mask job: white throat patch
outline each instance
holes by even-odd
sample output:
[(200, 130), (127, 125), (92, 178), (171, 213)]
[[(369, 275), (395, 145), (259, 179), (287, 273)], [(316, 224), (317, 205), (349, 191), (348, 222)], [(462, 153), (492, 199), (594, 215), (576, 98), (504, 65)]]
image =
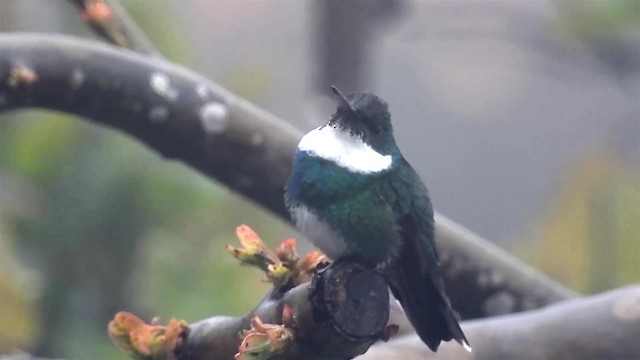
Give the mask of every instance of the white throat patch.
[(392, 163), (392, 156), (380, 154), (360, 139), (340, 129), (329, 126), (325, 126), (314, 129), (303, 137), (298, 146), (298, 150), (309, 152), (321, 158), (332, 161), (339, 166), (354, 172), (363, 173), (373, 173), (382, 171), (388, 169)]

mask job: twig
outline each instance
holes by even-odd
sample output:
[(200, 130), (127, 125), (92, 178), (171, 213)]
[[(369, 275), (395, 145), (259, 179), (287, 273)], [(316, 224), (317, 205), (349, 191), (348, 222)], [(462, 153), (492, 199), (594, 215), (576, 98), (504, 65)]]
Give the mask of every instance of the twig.
[[(292, 157), (301, 132), (283, 121), (247, 102), (201, 76), (179, 66), (161, 60), (155, 61), (133, 52), (63, 36), (13, 34), (0, 36), (0, 113), (11, 110), (37, 107), (61, 111), (77, 115), (106, 126), (116, 128), (141, 141), (167, 158), (183, 161), (199, 171), (219, 181), (285, 219), (289, 219), (282, 200), (283, 186), (289, 173)], [(481, 317), (493, 314), (494, 306), (487, 306), (486, 301), (499, 304), (500, 312), (505, 313), (544, 306), (575, 294), (452, 222), (438, 215), (436, 227), (438, 248), (442, 254), (446, 286), (456, 308), (466, 317)], [(472, 299), (469, 294), (481, 294)], [(462, 289), (455, 284), (465, 284)]]
[(133, 50), (147, 55), (160, 56), (156, 48), (128, 13), (118, 0), (68, 0), (81, 10), (81, 16), (100, 37), (117, 46)]

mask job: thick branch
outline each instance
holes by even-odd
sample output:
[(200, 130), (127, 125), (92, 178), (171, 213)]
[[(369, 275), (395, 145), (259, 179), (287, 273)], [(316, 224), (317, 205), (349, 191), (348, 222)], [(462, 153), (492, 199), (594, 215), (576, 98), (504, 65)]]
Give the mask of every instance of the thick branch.
[[(395, 338), (388, 343), (380, 343), (371, 348), (364, 356), (357, 358), (362, 360), (387, 359), (514, 359), (530, 358), (553, 359), (598, 359), (602, 358), (631, 359), (640, 355), (640, 296), (640, 284), (589, 297), (568, 301), (537, 310), (487, 319), (463, 322), (462, 326), (473, 348), (473, 353), (468, 353), (456, 342), (443, 343), (435, 355), (414, 335), (407, 335)], [(314, 321), (314, 303), (309, 301), (309, 295), (314, 288), (307, 283), (290, 290), (280, 299), (266, 297), (255, 311), (242, 318), (216, 317), (190, 325), (190, 332), (183, 351), (179, 353), (179, 360), (190, 359), (227, 358), (234, 352), (239, 342), (236, 335), (239, 331), (248, 327), (249, 318), (257, 313), (264, 322), (281, 323), (282, 307), (286, 304), (294, 310), (298, 327), (304, 333), (313, 335), (316, 352), (300, 352), (300, 348), (287, 351), (278, 359), (320, 359), (319, 353), (334, 356), (329, 358), (348, 358), (346, 354), (357, 354), (366, 350), (370, 342), (356, 343)], [(366, 302), (370, 311), (388, 303), (380, 300)], [(380, 323), (376, 326), (367, 325), (371, 333), (382, 332), (383, 328)], [(335, 276), (346, 282), (353, 274), (341, 274)], [(333, 312), (333, 319), (339, 318), (339, 313)], [(372, 316), (363, 310), (361, 316)], [(332, 284), (331, 280), (325, 279), (325, 284)], [(349, 323), (345, 319), (342, 324)]]
[(288, 172), (293, 152), (301, 134), (295, 128), (235, 96), (201, 76), (183, 68), (158, 59), (151, 60), (130, 51), (62, 36), (30, 35), (0, 35), (0, 111), (34, 107), (61, 111), (80, 116), (106, 126), (117, 128), (141, 141), (167, 158), (181, 160), (282, 216), (286, 213), (282, 199), (282, 188)]
[[(415, 359), (426, 360), (451, 359), (503, 359), (507, 360), (532, 359), (636, 359), (640, 357), (640, 283), (590, 297), (567, 301), (543, 309), (489, 319), (463, 322), (462, 326), (473, 347), (473, 353), (467, 353), (455, 342), (443, 343), (437, 353), (433, 353), (414, 335), (398, 337), (387, 343), (380, 343), (370, 348), (359, 360)], [(266, 322), (278, 323), (281, 319), (280, 314), (284, 303), (295, 308), (297, 316), (308, 319), (312, 318), (308, 295), (310, 290), (308, 283), (299, 286), (287, 293), (280, 301), (265, 299), (255, 311), (244, 317), (216, 317), (192, 324), (185, 346), (179, 356), (180, 360), (231, 358), (238, 344), (237, 333), (248, 326), (248, 317), (256, 313)], [(287, 353), (279, 359), (299, 359), (299, 353)], [(35, 359), (26, 355), (25, 359)], [(16, 359), (10, 355), (7, 359)]]
[(283, 324), (283, 307), (288, 306), (292, 311), (295, 324), (291, 327), (294, 333), (294, 343), (281, 355), (274, 357), (273, 360), (296, 359), (351, 359), (365, 352), (377, 340), (384, 336), (388, 317), (389, 300), (386, 282), (379, 274), (369, 271), (363, 271), (354, 263), (349, 261), (335, 263), (323, 270), (313, 278), (312, 282), (300, 285), (290, 290), (281, 297), (277, 288), (259, 304), (254, 311), (243, 317), (216, 317), (198, 322), (189, 326), (189, 332), (184, 344), (176, 352), (179, 360), (216, 359), (227, 359), (236, 353), (240, 342), (238, 335), (240, 331), (248, 328), (250, 318), (257, 315), (264, 323)]
[(590, 297), (568, 301), (539, 310), (482, 320), (463, 322), (462, 326), (473, 348), (473, 352), (468, 354), (453, 342), (444, 343), (436, 354), (432, 353), (413, 335), (400, 337), (388, 343), (374, 346), (358, 360), (417, 359), (432, 360), (443, 359), (503, 359), (507, 360), (532, 359), (640, 359), (640, 289), (640, 285), (634, 285)]
[[(283, 185), (289, 173), (292, 156), (301, 133), (290, 125), (232, 94), (196, 73), (159, 59), (152, 61), (147, 57), (129, 51), (67, 37), (19, 34), (15, 35), (0, 35), (0, 112), (33, 107), (62, 111), (120, 130), (146, 144), (167, 158), (180, 160), (288, 220), (282, 199)], [(538, 307), (571, 297), (573, 293), (476, 236), (438, 215), (436, 240), (443, 257), (445, 279), (454, 305), (465, 318), (477, 317)]]
[(482, 238), (442, 215), (436, 214), (436, 238), (448, 292), (451, 296), (453, 307), (459, 311), (463, 319), (481, 318), (529, 310), (543, 307), (549, 304), (578, 296), (576, 293), (560, 285)]

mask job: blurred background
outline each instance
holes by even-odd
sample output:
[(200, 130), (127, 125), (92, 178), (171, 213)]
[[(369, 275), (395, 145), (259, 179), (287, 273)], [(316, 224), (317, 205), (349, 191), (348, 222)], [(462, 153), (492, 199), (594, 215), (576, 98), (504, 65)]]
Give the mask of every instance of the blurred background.
[[(346, 92), (362, 90), (378, 93), (389, 103), (400, 147), (429, 186), (436, 209), (574, 289), (588, 294), (640, 280), (640, 0), (419, 1), (294, 1), (280, 0), (258, 1), (126, 1), (122, 2), (166, 57), (201, 73), (307, 132), (326, 120), (335, 107), (328, 96), (330, 83)], [(155, 315), (193, 321), (217, 314), (239, 315), (249, 310), (268, 289), (257, 272), (240, 266), (224, 252), (224, 243), (235, 243), (234, 226), (247, 222), (270, 244), (295, 234), (287, 224), (182, 165), (165, 161), (125, 136), (63, 115), (40, 111), (0, 114), (0, 354), (20, 349), (46, 357), (125, 359), (108, 341), (105, 326), (117, 310), (129, 310), (148, 320)], [(69, 2), (48, 0), (0, 0), (0, 30), (57, 33), (94, 38)]]

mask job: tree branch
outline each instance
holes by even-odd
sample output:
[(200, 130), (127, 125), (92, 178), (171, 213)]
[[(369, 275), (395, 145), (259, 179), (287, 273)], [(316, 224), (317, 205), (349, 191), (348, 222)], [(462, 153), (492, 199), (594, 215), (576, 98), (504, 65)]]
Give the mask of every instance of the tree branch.
[(441, 359), (532, 359), (640, 359), (640, 288), (637, 284), (590, 297), (566, 301), (543, 309), (505, 316), (461, 323), (473, 349), (473, 353), (467, 353), (453, 342), (443, 343), (437, 353), (431, 353), (415, 335), (401, 337), (384, 344), (374, 345), (360, 360), (396, 359), (401, 353), (402, 359), (436, 360)]
[(387, 282), (382, 274), (358, 263), (356, 259), (341, 259), (329, 265), (321, 253), (314, 251), (301, 256), (297, 253), (294, 239), (285, 239), (273, 250), (266, 246), (260, 237), (248, 226), (242, 225), (235, 229), (241, 247), (226, 246), (227, 251), (243, 264), (253, 266), (263, 271), (274, 287), (252, 312), (240, 318), (217, 317), (195, 323), (189, 326), (183, 320), (171, 319), (165, 327), (157, 320), (148, 325), (131, 313), (119, 312), (108, 325), (109, 337), (117, 347), (139, 360), (186, 360), (231, 358), (235, 354), (236, 360), (261, 359), (351, 359), (367, 351), (370, 346), (379, 339), (386, 339), (398, 329), (396, 325), (387, 325), (389, 318), (389, 294)]
[(371, 72), (370, 54), (374, 48), (373, 41), (392, 20), (398, 18), (411, 4), (395, 0), (345, 1), (337, 0), (321, 0), (312, 3), (315, 11), (319, 14), (316, 21), (314, 34), (316, 38), (314, 42), (316, 44), (314, 58), (319, 60), (319, 69), (315, 80), (316, 92), (325, 93), (330, 86), (335, 85), (339, 88), (354, 89), (361, 89), (367, 84), (368, 76)]
[(389, 300), (386, 282), (379, 274), (369, 271), (364, 271), (351, 261), (337, 262), (322, 270), (312, 280), (280, 294), (283, 289), (276, 288), (252, 312), (242, 317), (215, 317), (189, 325), (188, 335), (183, 345), (176, 350), (178, 360), (230, 359), (238, 350), (239, 341), (238, 332), (248, 328), (250, 319), (257, 315), (264, 323), (283, 324), (283, 307), (288, 306), (292, 311), (295, 323), (291, 327), (294, 334), (294, 341), (285, 352), (270, 359), (278, 360), (293, 359), (319, 360), (324, 359), (350, 359), (366, 352), (373, 343), (386, 335), (385, 331), (388, 318)]
[[(165, 157), (182, 161), (285, 219), (289, 219), (282, 200), (283, 186), (289, 173), (292, 157), (302, 133), (285, 122), (245, 101), (196, 73), (159, 59), (150, 62), (148, 57), (129, 51), (64, 36), (14, 34), (0, 36), (0, 112), (28, 108), (41, 108), (60, 111), (79, 116), (102, 125), (118, 129), (144, 143)], [(436, 241), (442, 257), (446, 285), (453, 303), (465, 319), (540, 307), (576, 295), (572, 292), (442, 216), (437, 216)]]
[(442, 215), (436, 213), (436, 240), (440, 254), (442, 270), (445, 275), (447, 291), (450, 295), (454, 309), (458, 310), (464, 319), (475, 319), (535, 309), (560, 301), (578, 296), (576, 293), (557, 283), (482, 238)]
[[(322, 270), (309, 282), (293, 288), (276, 288), (251, 312), (243, 317), (214, 317), (190, 325), (178, 347), (162, 359), (191, 360), (232, 358), (240, 342), (236, 334), (249, 327), (249, 319), (258, 316), (264, 323), (283, 324), (293, 334), (286, 344), (276, 347), (283, 351), (254, 354), (255, 358), (284, 359), (350, 359), (364, 353), (361, 360), (392, 359), (520, 359), (524, 358), (545, 359), (598, 359), (603, 358), (628, 359), (640, 357), (640, 284), (630, 286), (590, 297), (566, 301), (543, 309), (480, 320), (462, 322), (462, 326), (474, 350), (469, 354), (456, 342), (442, 343), (438, 353), (432, 353), (415, 334), (396, 337), (387, 343), (380, 343), (369, 348), (372, 343), (381, 338), (386, 339), (390, 332), (396, 329), (394, 325), (384, 326), (389, 305), (386, 282), (373, 272), (361, 271), (352, 261), (342, 261)], [(283, 310), (287, 306), (295, 322), (284, 320)], [(254, 344), (265, 345), (255, 339)]]
[[(437, 353), (432, 353), (414, 334), (393, 338), (389, 343), (379, 343), (370, 348), (359, 360), (415, 359), (428, 360), (451, 359), (568, 359), (635, 359), (640, 357), (640, 291), (640, 283), (589, 297), (567, 301), (541, 309), (518, 314), (465, 322), (461, 324), (473, 348), (473, 353), (467, 353), (455, 342), (443, 343)], [(255, 310), (243, 317), (214, 317), (191, 324), (183, 342), (175, 354), (178, 360), (229, 359), (236, 353), (239, 342), (238, 332), (248, 327), (250, 317), (257, 315), (266, 323), (282, 324), (282, 310), (286, 304), (294, 310), (298, 331), (301, 327), (312, 344), (302, 348), (290, 348), (273, 359), (310, 359), (349, 358), (366, 350), (373, 338), (356, 340), (346, 338), (334, 329), (314, 320), (314, 305), (309, 300), (309, 293), (315, 291), (309, 282), (293, 288), (282, 296), (273, 293), (266, 297)], [(380, 301), (366, 302), (370, 311), (378, 308)], [(6, 359), (35, 359), (21, 354), (17, 357), (10, 356)], [(340, 279), (348, 278), (352, 275), (335, 274)], [(387, 291), (373, 285), (374, 291)], [(325, 283), (331, 284), (332, 280), (324, 279)], [(380, 329), (379, 325), (367, 329)], [(328, 351), (321, 356), (320, 351)], [(320, 292), (326, 294), (331, 291)]]

